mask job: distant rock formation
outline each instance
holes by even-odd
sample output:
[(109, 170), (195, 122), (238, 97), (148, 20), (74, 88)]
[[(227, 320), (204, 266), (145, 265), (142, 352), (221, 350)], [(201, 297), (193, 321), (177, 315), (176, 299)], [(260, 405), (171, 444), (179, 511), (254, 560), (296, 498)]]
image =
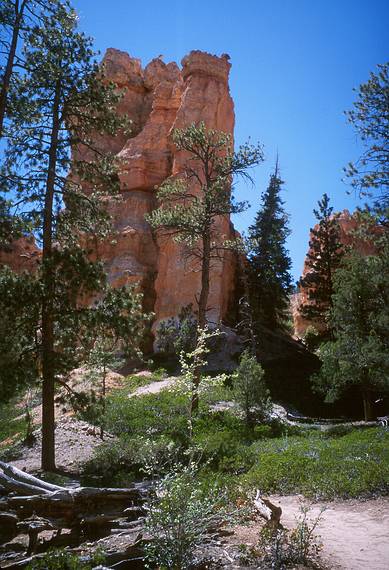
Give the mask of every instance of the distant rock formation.
[[(145, 309), (155, 311), (156, 322), (178, 314), (181, 308), (191, 303), (195, 306), (200, 289), (200, 273), (191, 261), (186, 260), (179, 245), (166, 238), (155, 238), (143, 216), (156, 207), (156, 188), (168, 177), (181, 171), (188, 157), (186, 153), (178, 152), (171, 139), (172, 130), (203, 121), (207, 126), (233, 135), (234, 123), (234, 106), (229, 91), (228, 79), (231, 66), (227, 56), (218, 57), (199, 51), (193, 51), (182, 60), (182, 70), (174, 63), (165, 64), (160, 58), (153, 59), (143, 70), (139, 60), (115, 49), (108, 49), (103, 60), (106, 78), (116, 83), (124, 95), (118, 106), (118, 113), (126, 113), (132, 121), (131, 137), (122, 133), (114, 138), (107, 137), (97, 140), (101, 148), (115, 153), (122, 161), (119, 174), (121, 194), (120, 199), (109, 200), (107, 206), (113, 218), (115, 234), (112, 239), (94, 245), (95, 256), (103, 261), (111, 284), (115, 286), (138, 282), (145, 296)], [(234, 255), (226, 252), (221, 259), (213, 263), (208, 317), (210, 321), (218, 322), (227, 318), (234, 294), (236, 264)], [(223, 239), (233, 239), (236, 233), (229, 219), (225, 217), (218, 219), (218, 230)]]
[[(355, 214), (352, 214), (346, 209), (338, 215), (339, 233), (340, 242), (345, 246), (350, 246), (363, 255), (372, 255), (375, 251), (374, 243), (356, 236), (354, 231), (358, 229), (359, 222)], [(294, 335), (299, 338), (303, 337), (308, 327), (313, 326), (320, 332), (325, 329), (325, 324), (318, 321), (307, 320), (301, 313), (300, 306), (309, 303), (308, 290), (300, 285), (299, 292), (294, 295), (291, 302), (294, 327)], [(304, 279), (310, 271), (310, 259), (306, 257), (302, 275)], [(310, 232), (309, 242), (312, 238), (312, 231)], [(318, 230), (318, 224), (314, 229)]]
[(41, 258), (41, 252), (37, 245), (33, 236), (27, 236), (18, 238), (8, 245), (0, 248), (0, 267), (6, 265), (15, 272), (20, 273), (24, 271), (34, 272), (37, 268)]

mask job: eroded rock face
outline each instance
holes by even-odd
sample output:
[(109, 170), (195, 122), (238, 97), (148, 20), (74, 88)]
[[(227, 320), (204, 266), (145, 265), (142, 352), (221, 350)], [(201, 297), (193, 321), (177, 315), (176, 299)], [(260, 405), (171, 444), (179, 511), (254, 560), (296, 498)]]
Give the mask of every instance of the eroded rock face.
[[(375, 253), (374, 243), (358, 237), (354, 233), (358, 228), (359, 223), (357, 218), (346, 209), (338, 215), (339, 233), (339, 241), (345, 246), (350, 246), (363, 255), (370, 255)], [(308, 327), (313, 326), (320, 332), (325, 331), (325, 324), (321, 322), (309, 320), (303, 317), (300, 311), (300, 306), (308, 303), (308, 292), (305, 288), (300, 286), (298, 293), (293, 296), (291, 304), (294, 326), (294, 333), (296, 337), (303, 337)], [(304, 279), (310, 271), (310, 260), (306, 257), (302, 275)], [(312, 238), (312, 231), (309, 240), (309, 242)], [(318, 230), (318, 224), (314, 229)]]
[(21, 273), (24, 271), (32, 272), (36, 271), (41, 258), (41, 251), (38, 247), (33, 236), (27, 236), (15, 240), (8, 246), (3, 249), (0, 249), (0, 267), (5, 265), (17, 273)]
[[(107, 208), (113, 214), (115, 237), (94, 246), (95, 255), (104, 262), (110, 283), (115, 286), (138, 282), (144, 293), (147, 309), (156, 312), (156, 324), (162, 319), (177, 315), (182, 307), (191, 303), (195, 306), (200, 290), (200, 273), (195, 265), (183, 256), (181, 248), (170, 239), (154, 237), (143, 216), (156, 207), (156, 188), (168, 177), (181, 171), (188, 157), (182, 152), (177, 151), (171, 139), (172, 131), (203, 120), (207, 127), (233, 134), (234, 124), (234, 106), (229, 92), (228, 79), (230, 67), (228, 56), (218, 57), (195, 50), (182, 60), (182, 70), (174, 63), (165, 64), (160, 58), (152, 60), (143, 70), (140, 61), (119, 50), (109, 49), (103, 59), (107, 80), (113, 80), (124, 93), (118, 108), (118, 113), (126, 113), (132, 122), (131, 136), (123, 133), (113, 139), (99, 140), (102, 149), (114, 152), (121, 160), (120, 175), (120, 198), (109, 201)], [(212, 267), (209, 320), (216, 322), (226, 319), (234, 292), (236, 267), (234, 254), (227, 254)], [(218, 233), (226, 239), (232, 239), (236, 234), (228, 217), (218, 220)]]

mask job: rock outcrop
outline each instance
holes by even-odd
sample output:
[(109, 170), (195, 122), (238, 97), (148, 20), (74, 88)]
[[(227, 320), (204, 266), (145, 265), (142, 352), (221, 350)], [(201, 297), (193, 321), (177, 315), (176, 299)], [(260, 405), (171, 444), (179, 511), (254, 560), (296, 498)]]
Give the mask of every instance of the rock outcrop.
[[(119, 50), (108, 49), (103, 59), (105, 79), (115, 83), (122, 94), (117, 110), (118, 114), (126, 114), (131, 121), (131, 133), (123, 132), (114, 137), (96, 135), (95, 144), (101, 151), (115, 154), (120, 160), (119, 179), (120, 195), (106, 199), (106, 207), (112, 217), (114, 231), (110, 238), (100, 241), (84, 236), (91, 258), (102, 260), (111, 285), (116, 287), (137, 282), (144, 295), (144, 309), (155, 313), (155, 328), (160, 320), (178, 315), (182, 307), (191, 304), (195, 307), (200, 290), (201, 275), (196, 265), (184, 256), (181, 247), (170, 239), (154, 236), (144, 216), (157, 206), (156, 188), (167, 178), (182, 171), (188, 156), (183, 152), (178, 152), (172, 141), (172, 130), (203, 121), (209, 127), (234, 135), (234, 106), (229, 91), (228, 79), (231, 66), (226, 55), (219, 57), (199, 51), (193, 51), (182, 60), (182, 69), (175, 63), (166, 64), (159, 58), (154, 59), (143, 69), (140, 61)], [(237, 265), (235, 255), (227, 252), (211, 267), (208, 321), (230, 323), (229, 310), (234, 300)], [(9, 251), (0, 254), (0, 262), (18, 271), (33, 270), (41, 255), (32, 238), (22, 238), (11, 245)], [(221, 217), (217, 223), (217, 232), (223, 240), (234, 239), (237, 235), (228, 217)], [(74, 158), (93, 158), (86, 146), (73, 149)]]
[[(194, 50), (182, 60), (182, 70), (174, 63), (165, 64), (160, 58), (152, 60), (143, 70), (140, 61), (119, 50), (109, 49), (104, 58), (106, 79), (114, 81), (123, 92), (117, 113), (126, 113), (132, 122), (131, 136), (121, 134), (113, 139), (104, 139), (98, 142), (102, 148), (114, 152), (121, 161), (120, 174), (120, 197), (109, 200), (107, 207), (113, 218), (115, 233), (112, 239), (94, 245), (94, 255), (103, 261), (111, 284), (115, 286), (137, 282), (144, 294), (146, 309), (155, 311), (155, 322), (178, 314), (182, 307), (191, 303), (195, 306), (200, 288), (200, 275), (193, 263), (184, 258), (180, 246), (166, 238), (155, 238), (143, 216), (156, 207), (156, 188), (168, 177), (181, 171), (187, 158), (185, 153), (177, 151), (171, 139), (173, 129), (204, 121), (207, 127), (233, 134), (234, 124), (234, 106), (229, 92), (228, 79), (230, 67), (228, 56), (218, 57)], [(236, 266), (234, 255), (227, 253), (212, 267), (209, 320), (217, 322), (226, 319), (234, 292)], [(236, 236), (229, 218), (220, 218), (218, 230), (227, 240)]]
[[(358, 228), (359, 224), (358, 218), (346, 209), (338, 215), (337, 219), (339, 226), (339, 241), (345, 246), (349, 246), (363, 255), (372, 255), (375, 251), (375, 247), (373, 242), (357, 236), (355, 232)], [(296, 337), (303, 337), (308, 327), (313, 325), (319, 332), (325, 329), (325, 323), (314, 322), (303, 317), (300, 310), (301, 305), (309, 303), (308, 290), (300, 285), (299, 292), (293, 296), (291, 304), (294, 326), (294, 333)], [(304, 279), (310, 271), (310, 262), (308, 257), (306, 257), (302, 275)], [(311, 232), (309, 242), (312, 238), (312, 230)], [(318, 230), (318, 224), (314, 229)]]
[(40, 262), (41, 256), (41, 252), (37, 245), (33, 236), (27, 236), (18, 238), (8, 245), (0, 249), (0, 267), (6, 265), (15, 272), (20, 273), (24, 271), (34, 272)]

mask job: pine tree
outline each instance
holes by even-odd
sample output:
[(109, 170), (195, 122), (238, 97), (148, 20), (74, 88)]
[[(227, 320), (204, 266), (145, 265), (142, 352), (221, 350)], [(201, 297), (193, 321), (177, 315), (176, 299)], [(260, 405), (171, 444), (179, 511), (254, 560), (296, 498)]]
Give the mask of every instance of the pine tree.
[[(77, 30), (77, 16), (67, 2), (60, 2), (53, 10), (41, 15), (40, 25), (32, 28), (25, 39), (23, 50), (25, 73), (13, 84), (8, 96), (10, 114), (7, 146), (3, 167), (0, 173), (2, 189), (6, 189), (19, 209), (24, 207), (26, 214), (34, 224), (37, 237), (42, 246), (42, 262), (37, 278), (41, 283), (40, 312), (40, 354), (43, 384), (42, 391), (42, 468), (48, 470), (55, 469), (54, 442), (54, 399), (55, 381), (72, 360), (72, 352), (81, 323), (83, 312), (77, 305), (78, 295), (100, 289), (103, 281), (102, 268), (88, 261), (86, 254), (77, 241), (81, 231), (108, 231), (107, 218), (100, 199), (103, 192), (112, 193), (117, 189), (116, 163), (113, 158), (92, 144), (97, 132), (113, 135), (124, 124), (114, 109), (120, 97), (111, 85), (102, 80), (102, 73), (94, 59), (91, 40)], [(73, 161), (70, 153), (76, 148), (77, 152)], [(64, 199), (67, 207), (63, 212)]]
[(375, 194), (377, 207), (382, 210), (389, 208), (389, 62), (378, 65), (377, 72), (371, 72), (369, 80), (357, 89), (357, 98), (354, 104), (354, 108), (346, 113), (349, 121), (353, 126), (361, 141), (364, 148), (362, 156), (354, 163), (350, 162), (344, 170), (352, 185), (363, 196)]
[(0, 49), (0, 77), (1, 81), (0, 94), (0, 140), (3, 136), (4, 132), (4, 124), (8, 114), (9, 94), (12, 88), (12, 83), (18, 80), (19, 76), (23, 73), (23, 67), (25, 70), (26, 63), (22, 56), (20, 45), (32, 30), (35, 27), (41, 25), (43, 15), (56, 10), (58, 6), (58, 0), (2, 0), (0, 8), (0, 28), (1, 32)]
[(322, 199), (318, 201), (318, 209), (314, 209), (314, 214), (319, 223), (311, 231), (311, 239), (309, 243), (308, 262), (308, 272), (300, 281), (299, 286), (304, 288), (307, 292), (308, 301), (300, 307), (301, 314), (306, 318), (318, 323), (321, 329), (325, 328), (323, 338), (330, 333), (328, 322), (328, 313), (332, 306), (333, 284), (334, 274), (340, 264), (343, 254), (343, 249), (340, 239), (340, 234), (337, 216), (333, 215), (333, 209), (329, 204), (330, 200), (327, 194), (323, 194)]
[(250, 284), (250, 300), (254, 314), (254, 319), (258, 324), (273, 330), (283, 328), (285, 313), (289, 303), (288, 297), (291, 291), (292, 278), (290, 274), (291, 260), (285, 246), (286, 239), (290, 233), (288, 226), (288, 217), (283, 208), (284, 203), (280, 196), (281, 189), (283, 183), (280, 177), (277, 164), (274, 172), (271, 176), (267, 190), (262, 194), (262, 206), (256, 216), (254, 223), (249, 229), (249, 242)]
[[(264, 160), (261, 146), (244, 145), (233, 153), (231, 135), (207, 128), (203, 122), (197, 125), (193, 124), (183, 129), (176, 129), (173, 134), (173, 141), (179, 150), (188, 152), (188, 159), (182, 172), (177, 176), (164, 182), (156, 194), (162, 205), (145, 217), (153, 229), (171, 236), (177, 243), (181, 244), (187, 256), (197, 261), (201, 276), (201, 283), (198, 301), (198, 326), (200, 331), (206, 327), (212, 263), (218, 263), (223, 251), (236, 248), (236, 242), (226, 241), (218, 230), (216, 222), (220, 217), (242, 212), (248, 205), (244, 202), (233, 202), (231, 194), (231, 186), (232, 178), (241, 175), (249, 177), (247, 170)], [(192, 404), (194, 410), (198, 408), (197, 390)], [(196, 383), (200, 383), (200, 368), (196, 373)]]
[(387, 242), (378, 255), (364, 257), (355, 252), (349, 256), (335, 273), (333, 301), (330, 316), (333, 333), (333, 340), (320, 345), (319, 356), (322, 361), (322, 368), (313, 380), (317, 389), (325, 395), (326, 401), (333, 402), (352, 385), (358, 388), (362, 399), (365, 420), (373, 419), (372, 401), (376, 393), (387, 393), (389, 389), (389, 248)]

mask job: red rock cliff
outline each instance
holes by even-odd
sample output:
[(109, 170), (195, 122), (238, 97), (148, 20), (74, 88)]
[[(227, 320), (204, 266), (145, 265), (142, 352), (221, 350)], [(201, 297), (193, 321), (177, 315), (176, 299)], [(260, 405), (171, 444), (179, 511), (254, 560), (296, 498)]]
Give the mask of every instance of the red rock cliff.
[[(116, 153), (122, 162), (120, 173), (121, 199), (109, 201), (108, 208), (113, 217), (116, 236), (111, 240), (97, 245), (96, 255), (104, 261), (110, 283), (117, 286), (138, 281), (145, 296), (146, 309), (155, 311), (156, 322), (178, 314), (182, 307), (192, 302), (195, 307), (200, 288), (200, 273), (183, 257), (180, 247), (167, 238), (156, 240), (144, 218), (156, 205), (156, 189), (167, 177), (180, 171), (187, 157), (177, 151), (171, 140), (172, 129), (184, 127), (194, 122), (204, 121), (207, 127), (233, 134), (234, 124), (234, 106), (229, 92), (228, 79), (230, 67), (227, 56), (218, 57), (195, 50), (182, 60), (182, 70), (174, 63), (165, 64), (161, 59), (154, 59), (143, 70), (140, 61), (119, 50), (109, 49), (104, 58), (106, 76), (117, 84), (125, 93), (118, 107), (118, 113), (126, 113), (133, 122), (131, 137), (122, 135), (100, 141), (101, 146)], [(209, 320), (216, 322), (226, 319), (234, 292), (235, 272), (234, 255), (227, 253), (212, 267)], [(220, 218), (218, 232), (227, 239), (234, 237), (234, 229), (228, 218)]]
[(6, 265), (15, 272), (20, 273), (24, 271), (31, 272), (36, 271), (41, 259), (41, 251), (37, 246), (33, 236), (27, 236), (18, 238), (6, 247), (0, 250), (0, 267)]

